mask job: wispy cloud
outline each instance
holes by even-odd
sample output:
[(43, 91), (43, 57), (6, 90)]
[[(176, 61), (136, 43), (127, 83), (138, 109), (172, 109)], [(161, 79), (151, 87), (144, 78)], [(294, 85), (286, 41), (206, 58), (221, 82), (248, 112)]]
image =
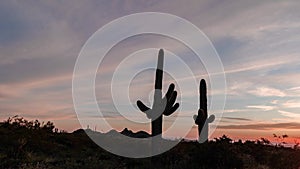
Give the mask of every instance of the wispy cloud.
[(223, 117), (221, 118), (231, 120), (244, 121), (253, 121), (251, 119), (245, 118), (229, 117)]
[(291, 118), (293, 118), (295, 121), (300, 120), (300, 114), (290, 112), (286, 111), (278, 110), (279, 113), (284, 116)]
[(287, 95), (282, 91), (278, 89), (269, 87), (257, 87), (256, 89), (252, 90), (251, 89), (248, 93), (258, 96), (266, 97), (269, 96), (274, 96), (283, 97)]
[(282, 106), (286, 108), (300, 108), (300, 101), (296, 100), (289, 100), (287, 101), (283, 103), (282, 102)]
[(269, 103), (276, 105), (279, 101), (280, 100), (273, 100)]
[(245, 112), (249, 110), (246, 109), (226, 109), (222, 112), (227, 113), (232, 113)]
[(273, 110), (277, 107), (273, 106), (259, 105), (250, 105), (246, 107), (248, 108), (255, 109), (259, 109), (264, 111), (268, 111)]
[(251, 124), (233, 125), (222, 125), (218, 126), (218, 129), (238, 129), (261, 130), (266, 130), (283, 129), (300, 129), (300, 123), (262, 123), (258, 124)]
[(296, 86), (298, 87), (294, 87), (287, 89), (290, 90), (295, 91), (300, 90), (300, 86)]
[[(38, 2), (29, 0), (25, 3), (20, 1), (2, 1), (0, 7), (1, 32), (0, 41), (1, 57), (0, 70), (0, 109), (1, 117), (18, 113), (28, 117), (76, 120), (73, 108), (71, 87), (73, 70), (76, 59), (82, 46), (95, 31), (105, 24), (119, 17), (137, 12), (154, 11), (161, 11), (174, 14), (187, 19), (204, 31), (215, 46), (223, 63), (227, 79), (228, 91), (227, 103), (228, 109), (223, 112), (231, 114), (224, 118), (229, 122), (246, 122), (254, 116), (259, 119), (263, 117), (256, 111), (274, 111), (270, 118), (278, 118), (278, 113), (287, 118), (279, 124), (263, 123), (259, 127), (254, 125), (232, 126), (232, 128), (260, 128), (267, 129), (284, 127), (296, 129), (297, 123), (284, 123), (299, 117), (298, 114), (280, 110), (276, 110), (280, 108), (284, 109), (292, 108), (295, 112), (299, 110), (298, 96), (300, 96), (300, 74), (299, 70), (300, 52), (299, 48), (300, 38), (300, 16), (298, 12), (300, 5), (297, 1), (278, 1), (274, 2), (252, 1), (242, 1), (238, 2), (213, 0), (183, 2), (179, 0), (169, 1), (141, 1), (137, 2), (129, 1), (124, 2), (110, 1), (105, 2), (93, 0), (86, 2), (75, 0), (71, 2), (45, 1)], [(119, 43), (108, 54), (104, 65), (100, 65), (96, 83), (96, 94), (99, 102), (105, 105), (109, 120), (114, 120), (109, 112), (114, 112), (112, 101), (110, 97), (110, 79), (115, 69), (122, 60), (131, 53), (144, 48), (164, 48), (180, 56), (195, 72), (196, 79), (209, 78), (203, 64), (198, 61), (196, 56), (180, 42), (174, 40), (156, 36), (134, 37)], [(141, 99), (147, 101), (152, 88), (153, 74), (140, 74), (148, 78), (141, 77), (133, 83), (129, 93), (132, 102)], [(134, 72), (135, 65), (145, 65), (152, 62), (148, 60), (142, 59), (127, 65)], [(190, 95), (198, 95), (198, 89), (190, 89), (190, 91), (182, 91)], [(177, 62), (174, 73), (178, 74), (182, 69)], [(208, 83), (209, 95), (218, 94), (223, 91), (210, 91)], [(182, 77), (179, 81), (184, 81), (195, 77)], [(119, 79), (118, 83), (123, 84), (127, 79)], [(166, 83), (172, 82), (173, 78), (167, 78)], [(66, 126), (66, 122), (60, 122), (61, 127)], [(181, 29), (170, 26), (170, 30)], [(123, 126), (123, 122), (117, 121), (119, 126)], [(251, 111), (255, 111), (254, 115), (248, 115)], [(273, 15), (264, 15), (272, 11)], [(113, 36), (113, 32), (106, 36)], [(193, 104), (199, 104), (196, 100)]]

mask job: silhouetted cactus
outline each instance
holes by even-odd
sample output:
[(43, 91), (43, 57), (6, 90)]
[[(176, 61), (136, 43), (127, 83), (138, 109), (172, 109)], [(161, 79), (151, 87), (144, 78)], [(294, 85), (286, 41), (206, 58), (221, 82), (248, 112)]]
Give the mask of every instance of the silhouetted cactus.
[(199, 138), (199, 142), (206, 142), (208, 139), (208, 123), (210, 123), (214, 121), (215, 117), (214, 115), (209, 116), (209, 118), (208, 119), (207, 104), (207, 92), (206, 83), (204, 79), (203, 78), (200, 82), (199, 93), (200, 91), (200, 107), (198, 111), (198, 115), (194, 115), (194, 118), (195, 122), (198, 126)]
[(175, 86), (173, 83), (169, 85), (168, 91), (167, 92), (163, 99), (162, 96), (162, 87), (163, 71), (164, 53), (162, 49), (159, 50), (158, 59), (156, 72), (155, 83), (155, 90), (153, 104), (151, 109), (143, 104), (140, 100), (137, 101), (137, 105), (142, 112), (146, 113), (147, 117), (152, 120), (151, 121), (152, 136), (161, 135), (162, 133), (162, 115), (164, 115), (168, 116), (175, 112), (179, 106), (179, 103), (174, 104), (176, 100), (177, 96), (177, 92), (174, 90)]

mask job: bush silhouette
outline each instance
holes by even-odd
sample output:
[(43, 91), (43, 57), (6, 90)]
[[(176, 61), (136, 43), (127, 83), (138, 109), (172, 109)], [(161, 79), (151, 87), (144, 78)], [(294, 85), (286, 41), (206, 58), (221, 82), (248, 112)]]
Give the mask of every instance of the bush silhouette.
[(19, 117), (17, 114), (16, 116), (10, 117), (5, 121), (2, 123), (2, 127), (12, 128), (17, 129), (23, 129), (21, 128), (32, 130), (39, 130), (51, 133), (55, 128), (54, 123), (49, 121), (45, 123), (43, 121), (42, 123), (37, 120), (31, 121), (29, 121), (23, 118), (24, 117)]
[[(133, 159), (127, 158), (114, 155), (104, 150), (98, 146), (85, 134), (84, 130), (77, 130), (72, 133), (63, 133), (47, 132), (41, 129), (30, 129), (33, 127), (25, 127), (16, 123), (12, 124), (14, 120), (10, 120), (9, 124), (7, 121), (0, 123), (0, 169), (26, 168), (29, 169), (41, 168), (46, 169), (62, 169), (83, 168), (87, 169), (100, 168), (151, 168), (151, 158)], [(225, 135), (213, 140), (200, 144), (194, 141), (182, 141), (176, 146), (170, 150), (157, 156), (156, 161), (156, 169), (170, 168), (179, 169), (185, 168), (194, 169), (225, 169), (242, 168), (255, 169), (259, 168), (290, 169), (297, 169), (300, 165), (300, 150), (291, 148), (260, 144), (255, 141), (235, 141)], [(29, 120), (18, 120), (19, 121), (24, 122)], [(128, 130), (127, 133), (132, 133)]]

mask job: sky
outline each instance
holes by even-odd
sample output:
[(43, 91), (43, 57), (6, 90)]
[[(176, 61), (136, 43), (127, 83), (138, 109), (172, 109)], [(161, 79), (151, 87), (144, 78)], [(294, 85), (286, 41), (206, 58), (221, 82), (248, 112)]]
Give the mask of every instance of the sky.
[[(161, 1), (156, 0), (148, 1), (144, 0), (138, 1), (101, 1), (91, 0), (82, 2), (78, 0), (70, 1), (49, 0), (45, 1), (11, 1), (0, 1), (0, 119), (4, 120), (12, 116), (17, 115), (30, 119), (38, 119), (42, 121), (53, 121), (57, 127), (70, 132), (81, 127), (77, 119), (72, 100), (72, 76), (77, 57), (86, 41), (101, 27), (117, 18), (134, 13), (145, 12), (160, 12), (176, 15), (189, 21), (202, 30), (212, 43), (218, 53), (223, 64), (226, 77), (227, 89), (225, 107), (222, 118), (211, 138), (226, 134), (235, 139), (257, 139), (261, 137), (272, 138), (274, 133), (278, 135), (286, 134), (290, 136), (290, 142), (300, 141), (300, 50), (298, 46), (300, 42), (300, 3), (295, 0), (277, 1), (260, 0), (246, 1), (221, 0), (189, 1), (169, 0)], [(129, 38), (119, 43), (111, 49), (98, 69), (96, 81), (96, 95), (104, 117), (117, 130), (121, 130), (126, 127), (134, 131), (145, 130), (149, 132), (150, 124), (135, 124), (125, 119), (117, 113), (111, 99), (110, 80), (115, 70), (125, 57), (139, 50), (150, 48), (162, 48), (179, 56), (190, 67), (197, 73), (196, 81), (205, 78), (208, 82), (208, 90), (209, 98), (218, 91), (211, 91), (207, 73), (203, 64), (195, 60), (196, 56), (181, 43), (171, 38), (155, 35), (141, 35)], [(153, 69), (138, 74), (132, 82), (132, 86), (129, 90), (130, 100), (133, 106), (138, 98), (148, 103), (147, 99), (153, 87)], [(153, 60), (142, 58), (136, 60), (132, 65), (138, 64), (148, 66), (155, 62), (156, 55)], [(167, 90), (169, 82), (177, 82), (172, 76), (165, 74), (163, 91)], [(194, 126), (187, 138), (197, 138), (197, 126)], [(95, 122), (89, 126), (102, 132), (100, 125)], [(165, 126), (173, 124), (171, 116), (165, 119)], [(166, 64), (170, 62), (174, 65), (179, 64), (171, 59), (166, 56)], [(199, 91), (184, 91), (193, 96), (197, 96)], [(182, 69), (172, 69), (171, 73), (176, 74), (180, 73)], [(121, 28), (113, 30), (106, 36), (112, 36)], [(177, 111), (176, 115), (187, 118), (182, 112)], [(126, 82), (126, 78), (118, 79), (118, 83)], [(192, 105), (197, 105), (199, 101), (195, 101)], [(128, 64), (127, 69), (132, 68)], [(175, 28), (171, 25), (170, 30)]]

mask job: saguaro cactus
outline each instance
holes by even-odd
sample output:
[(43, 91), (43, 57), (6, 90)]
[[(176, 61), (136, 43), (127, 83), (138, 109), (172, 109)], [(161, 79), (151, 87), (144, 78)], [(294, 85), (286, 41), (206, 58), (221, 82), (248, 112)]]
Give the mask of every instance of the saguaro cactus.
[(149, 119), (151, 119), (151, 124), (152, 136), (161, 135), (162, 133), (162, 122), (163, 118), (162, 115), (164, 115), (168, 116), (175, 112), (179, 106), (179, 103), (174, 104), (176, 100), (177, 96), (177, 92), (174, 90), (175, 86), (173, 83), (169, 85), (168, 91), (167, 92), (163, 99), (162, 96), (162, 87), (163, 71), (164, 53), (162, 49), (159, 50), (158, 59), (156, 72), (155, 83), (155, 88), (154, 99), (153, 103), (152, 108), (150, 108), (146, 106), (139, 100), (137, 101), (137, 105), (140, 110), (146, 114)]
[(200, 82), (199, 93), (200, 91), (200, 107), (198, 111), (198, 115), (194, 115), (194, 119), (196, 124), (198, 125), (199, 141), (200, 142), (202, 143), (207, 141), (208, 139), (208, 123), (212, 123), (214, 121), (215, 117), (214, 115), (209, 116), (209, 118), (208, 119), (207, 104), (207, 92), (206, 83), (204, 79), (203, 78)]

